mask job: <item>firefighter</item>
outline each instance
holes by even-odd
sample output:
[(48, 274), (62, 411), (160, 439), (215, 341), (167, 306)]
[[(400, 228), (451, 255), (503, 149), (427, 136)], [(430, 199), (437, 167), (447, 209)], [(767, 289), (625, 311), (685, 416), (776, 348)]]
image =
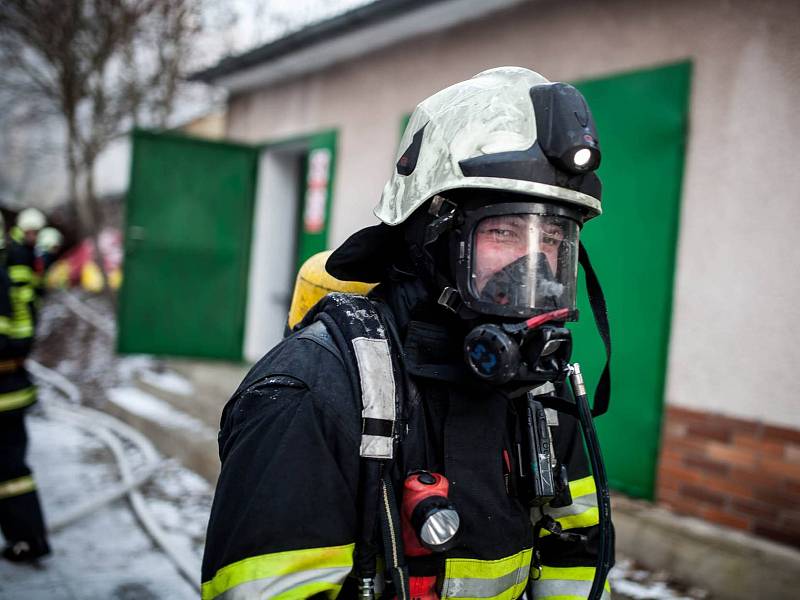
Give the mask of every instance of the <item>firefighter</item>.
[[(327, 259), (327, 272), (342, 281), (378, 282), (365, 305), (342, 295), (328, 295), (294, 328), (294, 332), (255, 365), (223, 410), (219, 439), (222, 468), (210, 517), (202, 572), (203, 598), (335, 597), (462, 598), (520, 598), (588, 598), (595, 574), (600, 536), (596, 492), (575, 419), (566, 414), (546, 412), (554, 456), (567, 475), (556, 498), (532, 489), (524, 455), (526, 423), (520, 408), (530, 392), (546, 387), (521, 366), (525, 359), (511, 341), (501, 350), (519, 360), (504, 363), (499, 377), (475, 370), (497, 362), (497, 355), (470, 362), (477, 349), (468, 341), (483, 332), (557, 309), (569, 313), (575, 305), (579, 231), (584, 222), (600, 213), (599, 148), (590, 113), (578, 91), (523, 68), (505, 67), (486, 71), (435, 94), (416, 107), (402, 139), (394, 171), (374, 212), (381, 223), (355, 233)], [(600, 585), (597, 597), (610, 598), (609, 587)], [(558, 343), (539, 352), (557, 354)]]
[(50, 267), (55, 261), (61, 250), (63, 242), (63, 236), (59, 230), (53, 227), (43, 227), (37, 237), (35, 247), (35, 255), (36, 259), (35, 268), (36, 272), (46, 273)]
[[(33, 476), (25, 461), (27, 434), (24, 419), (25, 410), (36, 401), (36, 391), (24, 367), (24, 360), (30, 352), (33, 340), (32, 289), (28, 271), (21, 270), (31, 268), (23, 262), (16, 264), (18, 282), (12, 283), (6, 261), (4, 237), (0, 235), (2, 267), (0, 271), (0, 526), (7, 545), (3, 552), (3, 557), (14, 562), (31, 562), (50, 552), (42, 512)], [(22, 225), (32, 225), (23, 218)]]
[(35, 248), (39, 233), (46, 224), (46, 219), (42, 212), (35, 208), (26, 208), (17, 215), (15, 226), (10, 229), (10, 240), (7, 258), (7, 267), (13, 290), (20, 302), (28, 302), (32, 327), (36, 317), (40, 289), (43, 283), (43, 275), (41, 261), (37, 260)]

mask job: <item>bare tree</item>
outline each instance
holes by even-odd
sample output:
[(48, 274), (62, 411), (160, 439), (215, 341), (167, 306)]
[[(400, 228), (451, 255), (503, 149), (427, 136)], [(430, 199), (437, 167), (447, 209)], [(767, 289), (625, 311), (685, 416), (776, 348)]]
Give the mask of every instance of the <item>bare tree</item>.
[(104, 267), (98, 243), (99, 211), (93, 172), (99, 154), (113, 138), (137, 125), (163, 127), (171, 114), (182, 76), (187, 68), (192, 46), (200, 27), (201, 0), (3, 0), (0, 4), (0, 87), (20, 98), (53, 111), (58, 115), (66, 129), (65, 155), (68, 173), (70, 199), (75, 202), (83, 234), (93, 238), (101, 271)]

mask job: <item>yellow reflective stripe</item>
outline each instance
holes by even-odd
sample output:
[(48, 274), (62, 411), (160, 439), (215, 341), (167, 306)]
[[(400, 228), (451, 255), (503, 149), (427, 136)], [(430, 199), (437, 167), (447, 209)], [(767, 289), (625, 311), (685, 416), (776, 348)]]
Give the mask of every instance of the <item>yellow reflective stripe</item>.
[(540, 579), (544, 580), (551, 579), (586, 581), (593, 581), (596, 567), (554, 567), (546, 565), (542, 567)]
[(16, 226), (11, 228), (9, 233), (10, 237), (16, 242), (22, 244), (24, 241), (24, 234), (20, 228)]
[(0, 335), (8, 335), (11, 329), (11, 318), (4, 316), (0, 316)]
[(495, 560), (487, 560), (452, 558), (446, 560), (445, 579), (442, 589), (442, 600), (457, 598), (463, 600), (475, 599), (488, 600), (508, 600), (519, 597), (525, 589), (529, 573), (532, 550), (527, 549), (511, 556)]
[[(553, 600), (580, 599), (585, 600), (591, 589), (591, 584), (594, 578), (595, 567), (558, 567), (542, 566), (540, 579), (534, 583), (534, 600)], [(607, 579), (604, 585), (603, 600), (610, 600), (611, 587)]]
[[(599, 524), (599, 511), (597, 505), (595, 479), (590, 476), (569, 482), (573, 502), (570, 506), (554, 508), (547, 505), (543, 508), (543, 512), (551, 516), (565, 529), (573, 529), (593, 526)], [(551, 535), (549, 531), (542, 529), (540, 537)]]
[(315, 569), (287, 575), (262, 578), (243, 583), (216, 596), (216, 600), (249, 600), (257, 598), (266, 598), (282, 600), (294, 600), (300, 598), (323, 597), (333, 600), (339, 595), (344, 582), (351, 571), (351, 566), (322, 569)]
[(223, 594), (232, 598), (237, 597), (236, 588), (241, 586), (254, 588), (259, 587), (262, 592), (283, 588), (279, 594), (255, 595), (251, 597), (308, 597), (299, 591), (314, 593), (328, 592), (331, 598), (335, 598), (352, 566), (354, 544), (340, 546), (315, 548), (274, 553), (247, 558), (221, 568), (211, 580), (202, 584), (202, 600), (210, 600)]
[(30, 387), (21, 390), (0, 394), (0, 412), (12, 410), (32, 404), (35, 400), (36, 396), (36, 391), (35, 387)]
[(27, 475), (0, 483), (0, 499), (8, 498), (32, 492), (37, 488), (31, 475)]
[[(591, 508), (580, 514), (561, 517), (554, 519), (561, 525), (563, 529), (572, 529), (590, 527), (599, 524), (599, 512), (598, 508)], [(541, 538), (546, 535), (550, 535), (549, 531), (543, 530)]]
[(20, 265), (12, 265), (8, 267), (8, 273), (9, 277), (13, 283), (28, 283), (32, 281), (34, 273), (31, 267), (27, 265), (22, 264)]
[[(586, 593), (582, 593), (579, 595), (549, 595), (545, 596), (534, 593), (534, 597), (533, 600), (586, 600), (588, 593), (591, 590), (589, 585), (589, 589)], [(605, 591), (601, 596), (601, 600), (611, 600), (610, 591)]]
[(9, 337), (16, 339), (20, 339), (31, 338), (33, 335), (33, 324), (31, 318), (21, 319), (18, 321), (13, 322), (8, 333)]
[(589, 476), (574, 481), (570, 481), (569, 484), (570, 492), (573, 499), (581, 497), (590, 494), (596, 494), (596, 486), (593, 476)]
[(19, 287), (12, 287), (10, 291), (10, 296), (12, 308), (12, 313), (11, 322), (8, 335), (15, 339), (22, 339), (32, 337), (34, 329), (30, 303), (34, 297), (33, 289), (29, 286), (23, 286)]
[(12, 302), (27, 303), (32, 302), (35, 296), (35, 290), (28, 284), (20, 286), (12, 287), (10, 295)]
[(527, 549), (511, 556), (495, 560), (486, 560), (459, 558), (446, 559), (447, 570), (453, 577), (469, 577), (492, 578), (500, 577), (517, 568), (524, 565), (529, 565), (532, 552), (532, 549)]

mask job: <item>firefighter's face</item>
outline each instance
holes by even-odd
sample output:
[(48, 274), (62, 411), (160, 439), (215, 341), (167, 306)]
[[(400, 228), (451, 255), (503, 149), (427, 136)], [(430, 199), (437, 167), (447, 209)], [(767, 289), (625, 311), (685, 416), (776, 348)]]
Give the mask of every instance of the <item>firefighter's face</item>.
[(549, 222), (534, 215), (505, 215), (490, 217), (482, 220), (478, 225), (475, 232), (475, 259), (474, 282), (476, 291), (480, 294), (488, 281), (496, 274), (523, 257), (540, 253), (546, 258), (551, 274), (555, 274), (558, 266), (559, 249), (564, 237), (563, 228), (554, 222)]

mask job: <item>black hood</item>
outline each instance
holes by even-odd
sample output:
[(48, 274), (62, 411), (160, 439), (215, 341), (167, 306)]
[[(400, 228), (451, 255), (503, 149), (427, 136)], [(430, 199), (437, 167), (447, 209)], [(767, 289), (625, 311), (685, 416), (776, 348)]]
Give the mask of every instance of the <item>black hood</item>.
[(329, 274), (343, 281), (358, 281), (366, 283), (377, 283), (385, 280), (392, 266), (403, 259), (406, 255), (404, 237), (401, 228), (379, 223), (379, 224), (362, 229), (353, 234), (331, 254), (326, 263), (326, 269)]

